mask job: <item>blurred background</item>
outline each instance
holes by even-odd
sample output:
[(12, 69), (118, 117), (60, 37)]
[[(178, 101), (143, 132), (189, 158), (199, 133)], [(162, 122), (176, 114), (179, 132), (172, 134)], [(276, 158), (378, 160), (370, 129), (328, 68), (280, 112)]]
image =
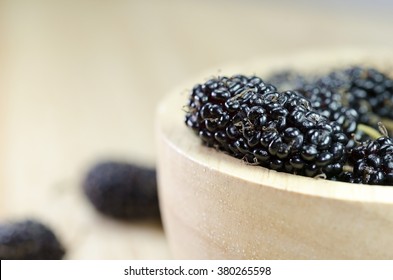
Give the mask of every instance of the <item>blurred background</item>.
[(143, 1), (121, 0), (106, 1), (102, 0), (0, 0), (0, 216), (2, 220), (30, 216), (38, 217), (52, 226), (66, 246), (68, 259), (166, 259), (171, 257), (161, 225), (150, 221), (123, 223), (100, 216), (87, 203), (80, 190), (80, 183), (87, 169), (99, 160), (115, 158), (154, 167), (156, 157), (154, 133), (155, 110), (160, 100), (177, 85), (209, 69), (215, 74), (223, 65), (241, 63), (257, 57), (271, 57), (318, 49), (393, 47), (393, 2), (388, 0), (360, 1), (294, 1), (220, 0), (216, 1), (198, 0), (147, 0)]

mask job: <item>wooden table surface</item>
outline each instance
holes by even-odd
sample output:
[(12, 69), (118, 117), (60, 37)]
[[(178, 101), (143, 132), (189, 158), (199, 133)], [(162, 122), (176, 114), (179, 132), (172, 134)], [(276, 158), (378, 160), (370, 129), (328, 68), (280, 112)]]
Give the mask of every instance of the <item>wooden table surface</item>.
[(67, 248), (66, 259), (170, 259), (171, 255), (161, 225), (151, 221), (131, 222), (118, 222), (97, 214), (86, 201), (81, 192), (80, 183), (90, 166), (100, 160), (117, 159), (153, 166), (156, 160), (154, 126), (155, 109), (161, 98), (173, 87), (207, 69), (212, 69), (211, 75), (217, 74), (228, 64), (248, 61), (255, 57), (269, 57), (316, 49), (332, 49), (355, 46), (366, 49), (374, 47), (393, 47), (392, 16), (393, 5), (387, 1), (374, 1), (372, 6), (365, 1), (350, 1), (345, 6), (336, 1), (327, 3), (316, 1), (310, 7), (304, 0), (295, 6), (288, 0), (270, 4), (265, 1), (183, 1), (179, 0), (117, 1), (47, 1), (8, 0), (0, 2), (0, 220), (36, 217), (53, 227)]

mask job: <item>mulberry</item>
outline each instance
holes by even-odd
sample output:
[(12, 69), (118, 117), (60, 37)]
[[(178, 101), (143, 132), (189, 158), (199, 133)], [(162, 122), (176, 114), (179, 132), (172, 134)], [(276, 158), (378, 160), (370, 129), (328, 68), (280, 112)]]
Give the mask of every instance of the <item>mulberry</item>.
[(351, 166), (353, 166), (353, 171), (347, 171), (339, 176), (339, 180), (354, 183), (388, 185), (393, 185), (393, 139), (385, 135), (375, 140), (365, 142), (350, 151), (348, 157), (348, 161)]
[(83, 183), (84, 192), (89, 200), (98, 211), (106, 215), (121, 219), (133, 219), (149, 217), (160, 217), (158, 201), (156, 175), (156, 170), (127, 163), (108, 161), (97, 164), (90, 169)]
[(65, 253), (65, 250), (51, 229), (39, 222), (34, 220), (27, 220), (25, 221), (0, 224), (0, 259), (5, 260), (51, 260), (62, 259)]
[(204, 144), (223, 150), (233, 156), (274, 170), (297, 174), (311, 177), (324, 174), (329, 178), (339, 174), (345, 161), (345, 149), (348, 139), (338, 123), (331, 121), (315, 110), (307, 99), (296, 91), (278, 92), (274, 86), (263, 82), (260, 78), (253, 76), (249, 77), (238, 75), (231, 77), (221, 77), (210, 80), (204, 84), (197, 84), (191, 92), (185, 122), (202, 140)]

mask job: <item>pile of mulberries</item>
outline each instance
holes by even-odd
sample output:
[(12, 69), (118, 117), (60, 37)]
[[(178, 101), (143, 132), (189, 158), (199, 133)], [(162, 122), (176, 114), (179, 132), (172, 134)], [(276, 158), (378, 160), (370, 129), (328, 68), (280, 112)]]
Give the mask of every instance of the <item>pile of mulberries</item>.
[[(289, 70), (272, 75), (268, 80), (273, 81), (279, 90), (290, 88), (300, 91), (308, 98), (315, 109), (321, 111), (325, 114), (330, 115), (332, 120), (337, 119), (345, 120), (348, 124), (343, 126), (353, 127), (350, 124), (354, 122), (369, 126), (374, 128), (378, 128), (378, 123), (383, 122), (391, 123), (388, 121), (393, 119), (393, 79), (376, 69), (357, 66), (336, 70), (322, 76), (307, 76), (296, 74)], [(341, 115), (337, 111), (345, 112), (346, 117)], [(353, 129), (349, 129), (348, 133), (353, 133)]]
[(388, 143), (393, 142), (385, 133), (379, 132), (382, 120), (393, 119), (393, 82), (388, 76), (374, 69), (357, 67), (337, 70), (325, 75), (312, 77), (298, 74), (293, 71), (284, 71), (269, 78), (267, 82), (256, 76), (237, 75), (230, 77), (216, 77), (193, 87), (188, 100), (185, 122), (199, 137), (205, 145), (218, 149), (252, 164), (261, 166), (278, 171), (311, 177), (321, 177), (332, 180), (370, 184), (391, 185), (393, 174), (392, 170), (393, 146)]

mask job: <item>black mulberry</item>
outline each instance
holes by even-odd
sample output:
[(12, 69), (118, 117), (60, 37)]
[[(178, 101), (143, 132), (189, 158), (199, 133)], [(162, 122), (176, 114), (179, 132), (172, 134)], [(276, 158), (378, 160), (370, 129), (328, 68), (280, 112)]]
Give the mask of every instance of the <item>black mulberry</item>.
[(387, 136), (382, 136), (375, 140), (365, 142), (352, 150), (351, 151), (348, 156), (348, 163), (353, 167), (353, 171), (348, 171), (340, 175), (339, 178), (342, 181), (366, 184), (393, 185), (393, 139)]
[[(275, 170), (313, 177), (319, 174), (324, 174), (328, 177), (337, 176), (340, 172), (346, 157), (339, 158), (333, 156), (332, 151), (341, 152), (344, 156), (348, 139), (337, 123), (331, 121), (315, 110), (307, 99), (299, 93), (295, 91), (278, 92), (275, 87), (254, 76), (249, 77), (239, 75), (231, 77), (220, 77), (210, 80), (204, 84), (199, 84), (194, 87), (190, 95), (188, 106), (189, 110), (185, 119), (186, 125), (193, 129), (207, 146), (212, 146), (227, 152), (231, 155)], [(220, 96), (225, 98), (216, 99), (216, 91), (220, 92)]]
[(53, 260), (62, 259), (65, 253), (65, 250), (51, 229), (39, 222), (34, 220), (25, 220), (27, 221), (4, 223), (0, 225), (0, 259), (5, 260)]
[(89, 171), (83, 183), (83, 188), (87, 197), (98, 211), (109, 216), (122, 219), (133, 219), (149, 217), (159, 217), (160, 213), (159, 208), (157, 192), (156, 170), (127, 163), (110, 161), (97, 164)]
[[(350, 81), (348, 89), (349, 94), (348, 97), (348, 102), (352, 108), (359, 111), (361, 116), (366, 116), (371, 112), (380, 117), (384, 118), (393, 119), (393, 80), (383, 73), (373, 68), (353, 67), (344, 71), (346, 75), (348, 75)], [(367, 119), (361, 122), (366, 123)]]

